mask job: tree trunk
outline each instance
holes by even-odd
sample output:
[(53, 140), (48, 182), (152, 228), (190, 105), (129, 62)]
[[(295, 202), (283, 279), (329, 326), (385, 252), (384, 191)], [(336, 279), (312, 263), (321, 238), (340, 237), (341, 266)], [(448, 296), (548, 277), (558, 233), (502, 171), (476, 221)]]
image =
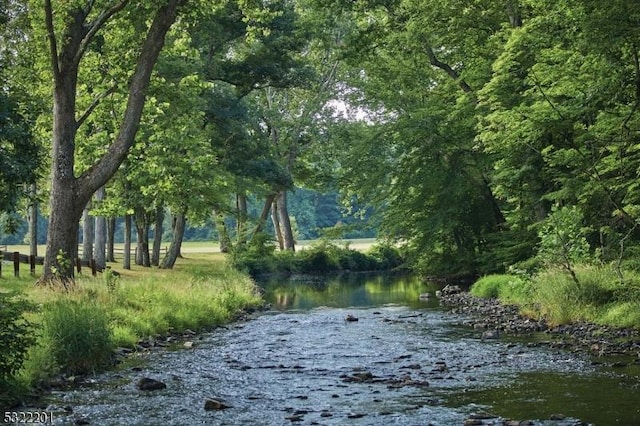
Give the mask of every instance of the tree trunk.
[(155, 215), (154, 234), (154, 239), (152, 253), (151, 264), (154, 266), (159, 266), (161, 246), (162, 245), (163, 227), (164, 217), (165, 217), (163, 204), (156, 207)]
[(91, 206), (90, 202), (85, 208), (82, 215), (83, 229), (82, 259), (84, 261), (90, 261), (93, 257), (94, 231), (94, 219), (89, 213)]
[(278, 216), (282, 234), (283, 240), (284, 250), (295, 251), (295, 241), (288, 212), (287, 201), (287, 191), (282, 191), (279, 195), (276, 200), (278, 207)]
[(115, 241), (115, 237), (116, 217), (109, 217), (107, 220), (107, 262), (115, 262), (115, 256), (114, 249)]
[(32, 183), (29, 190), (30, 196), (30, 203), (28, 209), (28, 230), (30, 249), (30, 256), (38, 256), (38, 239), (37, 228), (38, 222), (37, 218), (38, 214), (38, 202), (36, 196), (37, 188), (35, 183)]
[(218, 213), (216, 210), (212, 210), (212, 213), (219, 241), (219, 245), (221, 253), (228, 253), (231, 246), (231, 242), (224, 219), (225, 217), (222, 213)]
[(101, 158), (76, 179), (74, 172), (75, 140), (78, 128), (91, 111), (91, 108), (77, 120), (76, 115), (76, 98), (79, 68), (83, 57), (91, 41), (107, 23), (110, 18), (128, 5), (127, 1), (116, 2), (100, 13), (95, 13), (92, 21), (87, 20), (91, 7), (68, 8), (64, 15), (63, 36), (57, 38), (53, 8), (50, 0), (44, 0), (44, 13), (49, 45), (49, 55), (53, 79), (53, 132), (51, 154), (51, 186), (49, 208), (50, 214), (44, 268), (40, 282), (48, 282), (55, 278), (61, 279), (63, 284), (74, 279), (74, 262), (77, 252), (77, 232), (83, 209), (95, 191), (106, 183), (117, 170), (135, 141), (153, 68), (165, 41), (166, 34), (176, 19), (178, 8), (187, 0), (169, 0), (157, 9), (140, 50), (135, 69), (130, 79), (127, 104), (117, 136)]
[(131, 268), (131, 247), (132, 225), (132, 220), (131, 215), (127, 214), (124, 218), (125, 229), (124, 232), (123, 269), (130, 270)]
[(257, 234), (263, 231), (272, 205), (275, 198), (276, 194), (269, 194), (266, 198), (259, 219), (258, 217), (258, 222), (253, 232), (251, 238), (253, 238)]
[(173, 268), (178, 257), (180, 256), (181, 246), (184, 234), (186, 222), (186, 212), (176, 214), (173, 229), (173, 238), (168, 251), (162, 262), (160, 267), (164, 269), (171, 269)]
[[(106, 267), (106, 218), (103, 216), (96, 216), (95, 221), (95, 231), (94, 254), (95, 261), (98, 268), (103, 269)], [(99, 204), (105, 199), (106, 193), (104, 186), (102, 186), (95, 192), (96, 200)]]
[(146, 213), (142, 207), (135, 208), (135, 216), (134, 220), (137, 233), (136, 260), (136, 265), (141, 265), (146, 267), (150, 267), (149, 242), (149, 225)]
[[(279, 220), (279, 213), (278, 204), (276, 200), (274, 200), (271, 213), (271, 216), (277, 240), (281, 251), (284, 250), (284, 241), (282, 232)], [(276, 197), (280, 197), (277, 194)]]
[(240, 194), (240, 193), (236, 195), (237, 217), (237, 244), (246, 244), (247, 239), (246, 228), (248, 215), (247, 210), (247, 199), (245, 194)]

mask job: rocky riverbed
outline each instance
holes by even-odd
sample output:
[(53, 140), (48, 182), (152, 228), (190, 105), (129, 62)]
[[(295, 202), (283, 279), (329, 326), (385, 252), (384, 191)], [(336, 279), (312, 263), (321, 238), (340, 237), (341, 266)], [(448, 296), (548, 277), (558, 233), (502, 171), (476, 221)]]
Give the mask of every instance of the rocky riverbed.
[(594, 355), (610, 357), (623, 356), (627, 361), (613, 361), (617, 363), (632, 363), (640, 365), (640, 329), (618, 328), (582, 322), (559, 325), (550, 325), (542, 318), (537, 320), (521, 315), (517, 306), (501, 304), (497, 299), (485, 299), (477, 297), (455, 286), (448, 286), (439, 294), (440, 302), (443, 306), (448, 307), (451, 313), (469, 315), (472, 319), (464, 321), (463, 324), (482, 331), (483, 338), (498, 338), (502, 335), (511, 336), (525, 336), (536, 335), (540, 338), (527, 344), (531, 346), (538, 345), (546, 345), (571, 351), (586, 351)]

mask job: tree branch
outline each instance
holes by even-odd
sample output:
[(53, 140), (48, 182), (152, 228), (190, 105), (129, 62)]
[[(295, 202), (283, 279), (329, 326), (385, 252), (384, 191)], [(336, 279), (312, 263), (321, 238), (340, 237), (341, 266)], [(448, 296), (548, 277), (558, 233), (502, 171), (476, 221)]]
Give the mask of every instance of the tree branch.
[(635, 113), (640, 107), (640, 60), (636, 49), (633, 54), (635, 73), (635, 94), (636, 100), (634, 105), (632, 109), (624, 121), (622, 126), (625, 130), (629, 131), (628, 124), (632, 117)]
[(532, 70), (531, 69), (531, 74), (533, 78), (534, 84), (535, 82), (535, 87), (539, 90), (546, 102), (550, 105), (554, 112), (558, 115), (560, 119), (565, 120), (565, 118), (558, 108), (555, 105), (547, 95), (543, 89), (534, 71)]
[[(75, 56), (76, 63), (79, 63), (87, 48), (87, 47), (97, 33), (111, 17), (124, 8), (128, 4), (129, 0), (122, 0), (110, 8), (104, 11), (93, 21), (88, 26), (88, 31), (84, 36), (79, 46)], [(93, 5), (93, 1), (90, 1), (84, 11), (87, 17)]]
[(177, 18), (178, 9), (189, 0), (169, 0), (156, 11), (141, 48), (134, 73), (130, 81), (127, 104), (116, 138), (108, 148), (108, 153), (103, 156), (79, 177), (79, 185), (85, 190), (93, 192), (115, 173), (126, 157), (130, 148), (135, 142), (135, 137), (139, 127), (153, 68), (164, 45), (166, 35)]
[(427, 44), (425, 51), (431, 65), (440, 69), (446, 72), (454, 81), (458, 82), (459, 87), (466, 93), (472, 94), (474, 92), (472, 88), (467, 84), (465, 80), (461, 79), (458, 73), (449, 65), (445, 63), (438, 60), (431, 46)]
[(58, 50), (54, 27), (53, 22), (53, 13), (51, 4), (51, 0), (45, 0), (44, 8), (45, 10), (45, 20), (47, 31), (50, 48), (50, 54), (51, 64), (56, 84), (60, 83), (61, 77), (61, 73), (59, 64), (58, 59)]
[(94, 99), (92, 103), (82, 115), (76, 122), (76, 127), (80, 127), (85, 120), (86, 120), (99, 104), (101, 100), (105, 98), (116, 91), (119, 85), (115, 84), (114, 85)]

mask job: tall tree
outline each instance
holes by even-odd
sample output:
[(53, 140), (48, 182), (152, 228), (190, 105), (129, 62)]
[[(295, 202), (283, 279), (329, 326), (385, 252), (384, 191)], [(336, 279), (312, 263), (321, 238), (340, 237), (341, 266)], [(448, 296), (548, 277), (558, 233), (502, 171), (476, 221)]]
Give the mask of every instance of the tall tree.
[[(43, 5), (34, 7), (40, 9), (47, 33), (49, 57), (53, 81), (53, 122), (50, 212), (46, 255), (42, 281), (48, 281), (57, 276), (65, 281), (73, 278), (73, 264), (68, 260), (74, 258), (77, 250), (77, 237), (78, 223), (84, 207), (96, 190), (105, 184), (118, 168), (134, 143), (152, 70), (164, 44), (165, 36), (176, 19), (180, 7), (187, 0), (169, 0), (155, 4), (131, 4), (126, 0), (105, 4), (88, 1), (83, 4), (69, 4), (53, 6), (51, 0), (45, 0)], [(105, 153), (90, 167), (78, 176), (74, 174), (75, 154), (75, 143), (78, 130), (99, 101), (100, 95), (85, 112), (78, 112), (76, 103), (79, 86), (78, 78), (83, 58), (92, 44), (105, 40), (99, 36), (124, 11), (130, 12), (131, 20), (125, 23), (137, 26), (144, 35), (143, 40), (138, 46), (138, 57), (131, 67), (135, 69), (128, 82), (129, 87), (126, 112), (121, 119), (117, 134)], [(139, 24), (146, 21), (151, 23), (148, 27)]]

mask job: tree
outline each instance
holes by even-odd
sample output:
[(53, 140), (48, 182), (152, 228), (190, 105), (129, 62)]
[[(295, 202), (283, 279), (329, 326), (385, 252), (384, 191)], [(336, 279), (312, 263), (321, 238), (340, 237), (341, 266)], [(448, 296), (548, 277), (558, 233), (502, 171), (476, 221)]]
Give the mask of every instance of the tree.
[(341, 12), (348, 21), (344, 55), (348, 68), (342, 76), (347, 104), (359, 106), (366, 116), (360, 122), (348, 121), (334, 131), (332, 140), (339, 145), (335, 148), (342, 167), (340, 179), (347, 196), (356, 196), (362, 205), (369, 202), (382, 216), (381, 233), (387, 237), (403, 241), (416, 252), (416, 263), (425, 273), (475, 273), (495, 266), (484, 264), (483, 256), (495, 251), (490, 238), (507, 230), (501, 203), (491, 186), (492, 159), (477, 146), (477, 92), (491, 76), (491, 65), (498, 35), (510, 25), (503, 3), (481, 1), (472, 3), (455, 0), (432, 1), (408, 0), (359, 2), (341, 8)]
[[(59, 259), (74, 259), (77, 249), (77, 235), (78, 223), (84, 207), (96, 190), (105, 184), (118, 168), (134, 143), (143, 108), (152, 70), (164, 44), (165, 36), (176, 19), (180, 7), (186, 0), (168, 0), (157, 5), (145, 4), (131, 5), (127, 0), (123, 0), (100, 7), (93, 0), (82, 4), (58, 5), (55, 9), (50, 0), (46, 0), (41, 8), (47, 33), (49, 57), (53, 79), (53, 122), (50, 209), (48, 238), (42, 282), (50, 280), (57, 274), (63, 280), (73, 279), (73, 262), (60, 262)], [(92, 44), (101, 41), (100, 34), (124, 10), (131, 13), (131, 21), (125, 22), (125, 14), (120, 24), (136, 25), (148, 19), (151, 23), (149, 27), (141, 30), (144, 34), (144, 39), (140, 44), (134, 72), (130, 78), (127, 105), (116, 136), (100, 159), (77, 177), (74, 172), (75, 156), (75, 143), (78, 130), (99, 100), (99, 95), (86, 111), (79, 114), (77, 110), (78, 77), (83, 58)]]
[(25, 189), (36, 182), (42, 158), (39, 145), (31, 130), (34, 117), (29, 115), (29, 111), (36, 108), (28, 93), (22, 86), (19, 76), (23, 60), (16, 55), (24, 47), (26, 26), (24, 21), (26, 12), (23, 5), (10, 1), (0, 1), (0, 213), (14, 212), (19, 200), (30, 191)]

